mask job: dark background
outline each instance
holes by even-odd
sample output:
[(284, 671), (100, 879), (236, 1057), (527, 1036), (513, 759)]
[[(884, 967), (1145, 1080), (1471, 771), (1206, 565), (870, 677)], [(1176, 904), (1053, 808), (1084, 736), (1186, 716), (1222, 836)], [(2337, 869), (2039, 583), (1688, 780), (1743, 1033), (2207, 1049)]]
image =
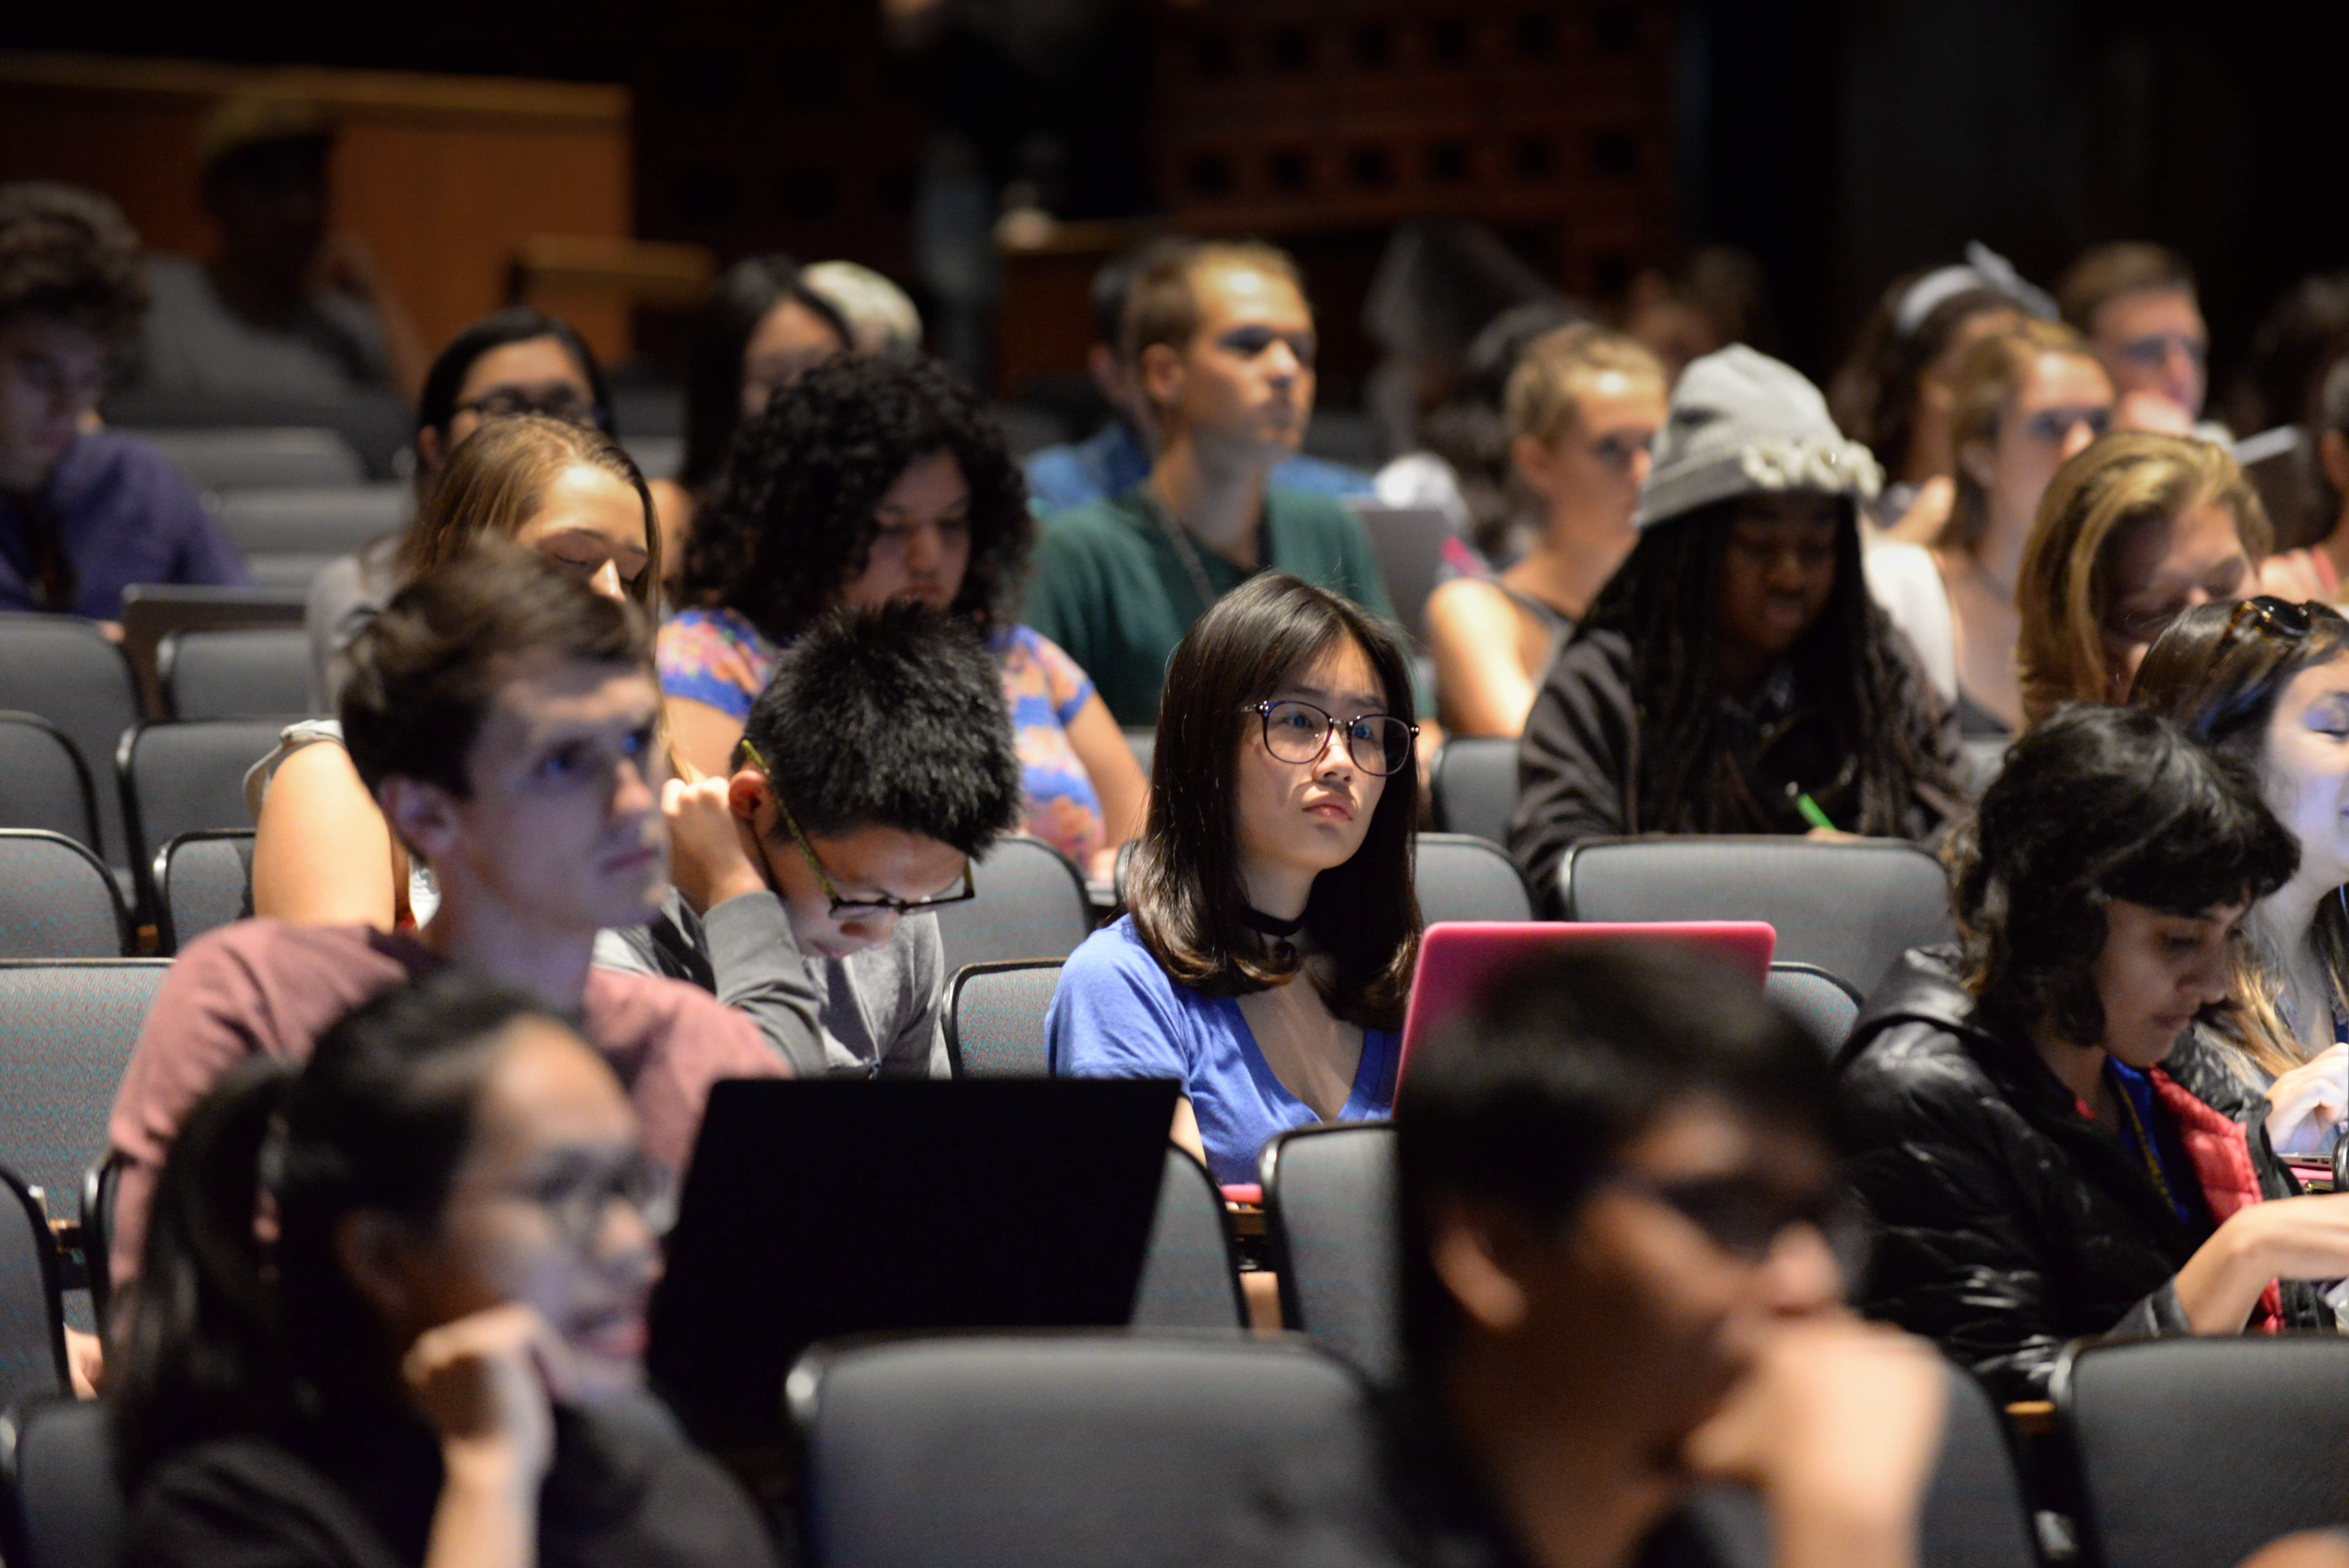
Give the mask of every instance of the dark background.
[[(2349, 262), (2349, 211), (2334, 174), (2340, 73), (2349, 55), (2349, 11), (2223, 5), (2208, 0), (1695, 0), (1634, 5), (1459, 0), (1463, 14), (1558, 12), (1567, 39), (1634, 20), (1669, 38), (1669, 156), (1641, 172), (1669, 203), (1671, 243), (1735, 242), (1764, 260), (1788, 356), (1816, 376), (1827, 370), (1876, 294), (1898, 273), (1945, 260), (1979, 237), (2044, 284), (2086, 242), (2117, 237), (2156, 239), (2182, 250), (2201, 275), (2221, 387), (2256, 319), (2287, 283)], [(725, 260), (757, 248), (850, 256), (909, 277), (908, 215), (925, 138), (968, 107), (969, 63), (949, 49), (910, 57), (884, 43), (874, 0), (468, 5), (417, 0), (401, 6), (194, 5), (144, 0), (12, 5), (0, 23), (0, 47), (532, 76), (626, 83), (636, 94), (638, 234), (707, 243)], [(1181, 10), (1133, 0), (1103, 47), (1092, 98), (1067, 107), (1088, 126), (1069, 211), (1084, 217), (1147, 211), (1167, 201), (1150, 158), (1154, 57), (1188, 19), (1244, 0), (1212, 0)], [(1324, 15), (1378, 12), (1380, 0), (1319, 0)], [(1350, 286), (1323, 301), (1343, 311)]]

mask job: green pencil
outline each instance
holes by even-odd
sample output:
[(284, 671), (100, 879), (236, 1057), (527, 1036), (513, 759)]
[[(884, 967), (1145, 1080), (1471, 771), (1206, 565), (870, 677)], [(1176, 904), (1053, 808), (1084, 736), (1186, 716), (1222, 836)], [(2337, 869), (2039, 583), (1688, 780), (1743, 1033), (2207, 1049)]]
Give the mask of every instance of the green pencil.
[(1797, 791), (1795, 795), (1794, 804), (1806, 821), (1815, 828), (1833, 831), (1837, 830), (1832, 821), (1808, 793)]

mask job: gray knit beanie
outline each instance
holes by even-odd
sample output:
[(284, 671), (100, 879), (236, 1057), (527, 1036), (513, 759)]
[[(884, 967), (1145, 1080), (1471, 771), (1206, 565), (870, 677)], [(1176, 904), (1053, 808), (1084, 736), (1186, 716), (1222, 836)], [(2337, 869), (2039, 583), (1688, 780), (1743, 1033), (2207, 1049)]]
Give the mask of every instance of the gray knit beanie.
[(1658, 438), (1651, 472), (1642, 490), (1634, 525), (1644, 530), (1715, 502), (1750, 493), (1802, 490), (1872, 499), (1881, 486), (1881, 470), (1868, 448), (1841, 435), (1816, 387), (1794, 368), (1743, 345), (1733, 345), (1689, 363), (1672, 394), (1667, 422)]

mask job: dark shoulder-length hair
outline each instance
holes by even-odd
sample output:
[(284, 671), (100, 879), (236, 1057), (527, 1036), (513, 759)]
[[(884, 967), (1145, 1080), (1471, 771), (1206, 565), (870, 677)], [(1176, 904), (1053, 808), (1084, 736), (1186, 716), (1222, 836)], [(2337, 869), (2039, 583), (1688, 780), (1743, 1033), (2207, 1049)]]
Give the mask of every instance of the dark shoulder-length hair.
[[(1348, 639), (1361, 647), (1375, 671), (1390, 715), (1415, 723), (1408, 665), (1401, 645), (1384, 624), (1350, 601), (1284, 573), (1266, 572), (1225, 596), (1192, 627), (1171, 658), (1158, 725), (1147, 822), (1129, 873), (1129, 901), (1140, 939), (1174, 982), (1211, 995), (1237, 995), (1284, 985), (1299, 967), (1294, 952), (1271, 944), (1247, 923), (1235, 810), (1238, 758), (1257, 704), (1270, 697), (1285, 679)], [(1413, 832), (1419, 810), (1417, 768), (1410, 764), (1388, 777), (1361, 845), (1349, 861), (1317, 876), (1305, 912), (1305, 929), (1334, 970), (1318, 983), (1332, 1015), (1368, 1028), (1399, 1027), (1415, 965), (1422, 926), (1413, 884)]]
[[(1577, 639), (1607, 630), (1630, 641), (1631, 696), (1641, 723), (1634, 789), (1626, 803), (1628, 833), (1738, 833), (1771, 830), (1772, 819), (1740, 775), (1732, 747), (1720, 676), (1720, 590), (1723, 562), (1738, 501), (1733, 497), (1648, 528), (1576, 629)], [(1838, 791), (1854, 805), (1849, 829), (1867, 836), (1911, 837), (1920, 813), (1935, 823), (1955, 815), (1963, 798), (1935, 699), (1899, 633), (1865, 587), (1855, 505), (1840, 500), (1834, 585), (1827, 601), (1790, 654), (1806, 699), (1820, 705), (1852, 767), (1848, 789)]]
[[(360, 1212), (389, 1215), (428, 1235), (438, 1227), (473, 1132), (476, 1109), (512, 1024), (528, 1016), (557, 1021), (539, 1002), (502, 983), (453, 971), (367, 1002), (326, 1032), (302, 1068), (262, 1057), (239, 1068), (191, 1111), (157, 1179), (136, 1290), (109, 1355), (108, 1388), (121, 1471), (131, 1487), (172, 1452), (219, 1437), (282, 1431), (290, 1421), (400, 1408), (396, 1346), (338, 1261), (335, 1236), (344, 1219)], [(257, 1200), (265, 1193), (275, 1216), (266, 1238), (256, 1223)]]
[(761, 323), (778, 305), (787, 301), (800, 304), (833, 329), (844, 352), (854, 338), (836, 306), (803, 284), (796, 263), (782, 254), (767, 254), (739, 261), (717, 279), (693, 323), (687, 357), (685, 449), (678, 481), (690, 492), (700, 496), (719, 475), (740, 421), (745, 353)]
[(875, 511), (886, 491), (916, 462), (942, 451), (953, 457), (968, 489), (969, 562), (952, 610), (971, 618), (984, 635), (1014, 616), (1035, 531), (1021, 473), (985, 407), (953, 373), (934, 360), (905, 354), (834, 358), (776, 394), (761, 417), (741, 426), (723, 473), (695, 523), (687, 555), (682, 603), (733, 609), (775, 643), (788, 642), (814, 622), (866, 566), (880, 527)]
[(1917, 401), (1922, 377), (1962, 326), (1977, 316), (1995, 310), (2022, 314), (2016, 301), (1988, 286), (1964, 288), (1938, 304), (1907, 332), (1898, 325), (1899, 307), (1928, 273), (1920, 271), (1894, 280), (1870, 313), (1826, 390), (1831, 412), (1845, 434), (1868, 445), (1891, 478), (1902, 476), (1916, 433)]
[[(2090, 1046), (2104, 1040), (2106, 1023), (2093, 971), (2107, 935), (2106, 909), (2116, 899), (2191, 918), (2215, 907), (2264, 898), (2288, 880), (2298, 863), (2297, 845), (2263, 803), (2255, 778), (2242, 766), (2195, 742), (2180, 727), (2144, 708), (2085, 706), (2062, 709), (2018, 739), (1972, 820), (1954, 833), (1945, 849), (1968, 983), (1987, 1018), (2024, 1037), (2044, 1026), (2065, 1041)], [(2231, 1002), (2206, 1010), (2206, 1022), (2231, 1029)]]
[[(2129, 701), (2176, 723), (2195, 739), (2254, 774), (2264, 765), (2268, 737), (2278, 700), (2290, 683), (2304, 671), (2349, 655), (2349, 619), (2322, 603), (2294, 604), (2263, 596), (2237, 603), (2219, 602), (2192, 607), (2176, 619), (2148, 650), (2134, 678)], [(2271, 1077), (2301, 1065), (2303, 1054), (2278, 1006), (2282, 979), (2257, 964), (2243, 970), (2237, 997), (2245, 1031), (2232, 1042)], [(2349, 910), (2337, 896), (2319, 903), (2310, 938), (2330, 977), (2336, 1006), (2349, 1006)]]

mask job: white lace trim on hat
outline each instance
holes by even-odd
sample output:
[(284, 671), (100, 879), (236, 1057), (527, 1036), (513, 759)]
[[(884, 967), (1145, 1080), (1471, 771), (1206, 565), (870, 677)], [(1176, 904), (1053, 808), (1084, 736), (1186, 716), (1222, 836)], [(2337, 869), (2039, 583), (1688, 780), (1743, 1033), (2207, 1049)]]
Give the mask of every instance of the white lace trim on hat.
[(1864, 499), (1875, 497), (1882, 483), (1882, 470), (1871, 454), (1855, 443), (1841, 441), (1774, 439), (1748, 443), (1739, 450), (1740, 466), (1748, 481), (1766, 491), (1799, 490), (1855, 494)]

